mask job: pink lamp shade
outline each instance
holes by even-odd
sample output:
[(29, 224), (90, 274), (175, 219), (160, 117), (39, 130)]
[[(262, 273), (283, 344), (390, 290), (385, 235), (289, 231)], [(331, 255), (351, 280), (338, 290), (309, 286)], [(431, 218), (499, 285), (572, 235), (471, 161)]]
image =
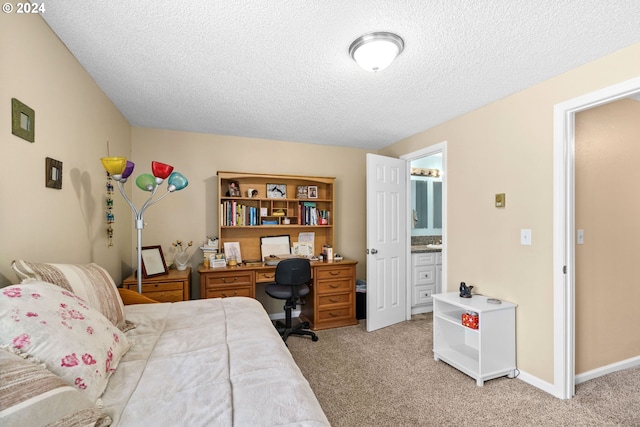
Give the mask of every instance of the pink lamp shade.
[(125, 169), (127, 162), (126, 158), (122, 157), (105, 157), (100, 159), (103, 166), (108, 173), (113, 176), (117, 175), (121, 175)]
[(154, 161), (152, 161), (152, 170), (153, 176), (157, 178), (166, 179), (172, 172), (174, 168), (172, 166), (162, 163)]
[(178, 172), (174, 172), (169, 176), (168, 183), (168, 189), (170, 192), (175, 191), (180, 191), (188, 185), (188, 181), (185, 176)]
[(136, 182), (137, 187), (144, 191), (147, 191), (152, 192), (156, 185), (156, 181), (154, 177), (150, 174), (146, 173), (142, 174), (137, 177)]

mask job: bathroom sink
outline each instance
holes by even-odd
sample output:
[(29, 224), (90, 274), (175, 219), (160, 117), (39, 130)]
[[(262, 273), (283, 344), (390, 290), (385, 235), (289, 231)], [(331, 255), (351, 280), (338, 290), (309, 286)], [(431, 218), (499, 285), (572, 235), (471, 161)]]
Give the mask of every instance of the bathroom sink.
[(427, 248), (432, 249), (442, 249), (442, 244), (426, 244)]

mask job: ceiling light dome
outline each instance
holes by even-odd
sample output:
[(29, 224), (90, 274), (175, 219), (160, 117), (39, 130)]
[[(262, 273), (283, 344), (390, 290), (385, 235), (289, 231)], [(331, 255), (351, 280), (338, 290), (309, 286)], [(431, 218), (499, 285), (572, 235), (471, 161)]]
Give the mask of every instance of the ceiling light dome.
[(349, 49), (350, 56), (364, 69), (371, 72), (376, 72), (387, 68), (402, 51), (404, 47), (404, 43), (402, 38), (395, 34), (387, 32), (375, 32), (360, 37), (353, 42)]

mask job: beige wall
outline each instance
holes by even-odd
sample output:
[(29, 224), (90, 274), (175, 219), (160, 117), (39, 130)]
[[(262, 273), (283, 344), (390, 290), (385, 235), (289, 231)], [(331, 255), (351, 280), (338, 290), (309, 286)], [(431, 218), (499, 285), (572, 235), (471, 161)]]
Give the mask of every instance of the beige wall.
[[(118, 206), (115, 213), (117, 219), (114, 248), (107, 248), (105, 209), (105, 173), (98, 159), (107, 154), (106, 142), (110, 141), (112, 151), (129, 153), (131, 128), (128, 123), (66, 48), (38, 15), (1, 14), (0, 19), (0, 144), (3, 162), (0, 175), (0, 286), (16, 282), (10, 267), (11, 261), (18, 258), (39, 262), (97, 262), (105, 267), (118, 281), (125, 261), (131, 258), (131, 228), (124, 207)], [(35, 144), (11, 134), (11, 98), (16, 98), (35, 110)], [(45, 157), (50, 157), (63, 162), (63, 186), (61, 190), (45, 188)]]
[(637, 225), (640, 217), (640, 169), (638, 165), (640, 157), (640, 101), (625, 99), (578, 113), (575, 118), (575, 188), (576, 229), (583, 229), (585, 233), (584, 244), (576, 246), (576, 277), (575, 281), (576, 321), (576, 373), (582, 373), (640, 355), (640, 328), (636, 327), (638, 314), (637, 303), (640, 298), (640, 289), (637, 285), (637, 279), (640, 275), (640, 266), (637, 247), (640, 240), (640, 230)]
[[(149, 209), (145, 215), (146, 224), (143, 234), (143, 245), (161, 245), (168, 258), (173, 258), (171, 243), (178, 239), (187, 241), (194, 240), (194, 246), (202, 244), (207, 236), (217, 236), (218, 213), (217, 190), (217, 171), (225, 171), (324, 176), (335, 177), (336, 220), (334, 251), (350, 258), (358, 260), (357, 274), (358, 278), (365, 278), (365, 179), (366, 173), (365, 150), (278, 141), (142, 128), (133, 128), (132, 133), (133, 158), (137, 160), (134, 175), (150, 171), (150, 162), (156, 160), (170, 164), (189, 178), (189, 185), (186, 189), (171, 195)], [(282, 312), (282, 302), (274, 300), (263, 294), (263, 289), (257, 288), (258, 296), (269, 312)], [(199, 295), (199, 281), (196, 273), (192, 281), (192, 294)], [(197, 250), (191, 260), (195, 268), (202, 260), (202, 252)], [(135, 189), (136, 205), (141, 205), (145, 194)]]
[[(555, 104), (629, 79), (640, 75), (640, 47), (639, 43), (428, 130), (382, 149), (381, 154), (399, 156), (442, 141), (448, 141), (447, 176), (448, 181), (447, 288), (453, 292), (462, 280), (476, 286), (479, 292), (517, 303), (517, 364), (520, 369), (548, 383), (553, 383), (553, 245), (553, 109)], [(532, 246), (519, 245), (520, 230), (524, 228), (532, 229)], [(494, 193), (506, 193), (506, 209), (494, 208)]]

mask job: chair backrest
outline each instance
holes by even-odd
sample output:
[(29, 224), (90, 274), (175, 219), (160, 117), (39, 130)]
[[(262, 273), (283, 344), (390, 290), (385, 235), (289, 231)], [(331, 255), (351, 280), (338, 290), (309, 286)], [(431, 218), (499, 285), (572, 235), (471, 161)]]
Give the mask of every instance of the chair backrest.
[(290, 285), (295, 286), (305, 284), (311, 280), (311, 269), (309, 260), (302, 258), (293, 258), (280, 261), (277, 265), (275, 275), (275, 283), (283, 285)]

